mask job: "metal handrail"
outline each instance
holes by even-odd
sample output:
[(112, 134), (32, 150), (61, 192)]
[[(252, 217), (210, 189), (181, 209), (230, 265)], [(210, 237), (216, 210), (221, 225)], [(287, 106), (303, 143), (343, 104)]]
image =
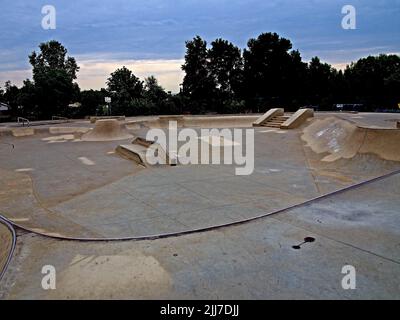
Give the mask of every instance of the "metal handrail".
[(30, 126), (30, 121), (27, 119), (22, 117), (18, 117), (17, 120), (17, 121), (19, 125), (22, 121), (22, 126), (25, 126), (25, 123), (27, 123), (27, 126)]

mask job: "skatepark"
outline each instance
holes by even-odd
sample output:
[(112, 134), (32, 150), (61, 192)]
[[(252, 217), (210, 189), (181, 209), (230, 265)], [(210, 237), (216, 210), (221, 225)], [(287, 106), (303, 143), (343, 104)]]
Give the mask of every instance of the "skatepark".
[[(9, 123), (0, 126), (0, 272), (0, 299), (111, 299), (327, 299), (400, 298), (400, 217), (398, 212), (400, 184), (400, 113), (311, 112), (305, 110), (290, 114), (281, 109), (271, 109), (262, 115), (198, 116), (156, 116), (129, 118), (58, 121), (24, 126)], [(179, 164), (179, 157), (160, 148), (167, 160), (165, 165), (148, 165), (144, 155), (148, 148), (159, 146), (145, 139), (148, 130), (155, 128), (167, 131), (169, 121), (177, 122), (178, 129), (191, 128), (198, 133), (200, 143), (217, 150), (224, 144), (245, 144), (246, 140), (214, 142), (201, 136), (201, 128), (238, 128), (254, 130), (254, 171), (249, 175), (235, 175), (235, 166), (227, 164)], [(57, 270), (57, 289), (46, 291), (41, 288), (41, 267), (52, 264)], [(342, 265), (354, 265), (358, 273), (356, 290), (342, 290)]]

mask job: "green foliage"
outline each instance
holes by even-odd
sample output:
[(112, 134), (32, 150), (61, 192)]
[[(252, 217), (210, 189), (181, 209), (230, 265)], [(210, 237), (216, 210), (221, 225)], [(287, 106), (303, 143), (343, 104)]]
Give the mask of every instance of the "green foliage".
[(378, 56), (370, 56), (359, 60), (355, 63), (353, 63), (345, 70), (345, 75), (351, 87), (353, 96), (361, 103), (367, 103), (371, 105), (375, 108), (379, 108), (380, 106), (387, 107), (400, 103), (400, 57), (396, 55), (380, 55)]
[(36, 82), (36, 76), (40, 76), (41, 74), (45, 74), (51, 71), (61, 71), (65, 73), (65, 76), (72, 80), (76, 79), (76, 73), (80, 70), (76, 63), (75, 58), (67, 56), (67, 49), (57, 41), (51, 39), (51, 41), (44, 43), (39, 44), (40, 53), (33, 52), (29, 57), (29, 61), (33, 68), (33, 77)]
[(145, 114), (162, 114), (168, 97), (168, 95), (163, 88), (159, 85), (157, 79), (153, 76), (149, 77), (145, 79), (144, 93), (144, 97), (147, 102), (148, 106)]
[(10, 110), (9, 109), (11, 116), (12, 116), (18, 113), (19, 99), (19, 95), (20, 91), (18, 87), (14, 85), (12, 85), (10, 81), (7, 81), (4, 86), (5, 90), (4, 89), (3, 100), (9, 106)]
[(89, 115), (104, 115), (103, 108), (105, 104), (105, 97), (107, 96), (107, 92), (103, 89), (101, 90), (85, 90), (80, 93), (80, 99), (81, 107), (77, 110), (76, 117), (83, 117)]
[(243, 81), (243, 61), (240, 49), (228, 41), (221, 39), (217, 39), (211, 43), (211, 47), (208, 51), (208, 66), (215, 85), (220, 93), (221, 93), (228, 98), (240, 93), (240, 89)]
[(290, 40), (280, 37), (275, 33), (263, 33), (255, 39), (250, 39), (243, 53), (244, 61), (245, 96), (248, 103), (254, 111), (261, 106), (287, 106), (296, 95), (298, 96), (302, 90), (303, 82), (299, 79), (304, 79), (306, 75), (306, 65), (301, 61), (301, 57), (299, 51), (289, 51), (293, 48)]
[(112, 98), (111, 108), (114, 115), (135, 115), (137, 110), (141, 109), (143, 94), (143, 82), (138, 79), (132, 72), (124, 66), (122, 68), (118, 69), (109, 76), (107, 83), (107, 89), (110, 94)]
[(38, 111), (37, 96), (36, 88), (34, 83), (28, 79), (24, 81), (23, 86), (19, 89), (17, 101), (19, 106), (23, 106), (23, 108), (19, 109), (18, 113), (13, 114), (16, 116), (20, 116), (28, 118), (33, 119), (37, 118)]
[(183, 83), (183, 92), (189, 99), (190, 105), (190, 109), (197, 113), (201, 113), (205, 108), (209, 100), (213, 98), (215, 94), (215, 89), (216, 85), (209, 69), (207, 43), (200, 36), (196, 36), (193, 40), (186, 42), (186, 47), (185, 62), (181, 69), (185, 72)]
[(67, 49), (58, 42), (53, 40), (39, 45), (39, 53), (33, 52), (29, 57), (29, 61), (32, 66), (33, 79), (35, 92), (28, 91), (34, 95), (34, 99), (38, 105), (37, 111), (40, 118), (49, 118), (53, 115), (66, 115), (68, 112), (68, 105), (71, 101), (72, 97), (76, 96), (78, 88), (76, 84), (73, 82), (79, 69), (74, 58), (67, 56)]
[[(39, 52), (34, 52), (28, 57), (32, 67), (33, 79), (24, 81), (23, 87), (19, 88), (8, 81), (0, 92), (0, 101), (8, 103), (12, 117), (22, 116), (31, 119), (49, 119), (53, 115), (72, 117), (83, 117), (89, 115), (103, 115), (107, 114), (132, 116), (137, 115), (168, 114), (199, 114), (208, 112), (227, 113), (237, 113), (250, 111), (263, 112), (268, 108), (280, 106), (292, 111), (307, 105), (317, 106), (321, 110), (331, 110), (335, 103), (347, 104), (362, 103), (367, 110), (386, 109), (395, 109), (400, 101), (400, 57), (396, 55), (369, 56), (349, 65), (344, 72), (335, 69), (315, 56), (309, 63), (303, 62), (299, 50), (293, 50), (291, 41), (281, 37), (275, 33), (262, 33), (256, 38), (250, 39), (242, 53), (239, 48), (227, 40), (217, 39), (207, 47), (207, 42), (198, 36), (185, 43), (186, 47), (185, 61), (181, 68), (185, 73), (180, 94), (168, 94), (153, 75), (142, 81), (130, 70), (125, 67), (115, 70), (108, 79), (106, 89), (81, 91), (75, 81), (79, 68), (74, 58), (67, 56), (67, 49), (55, 40), (39, 44)], [(108, 109), (104, 100), (107, 95), (113, 100)], [(80, 108), (67, 107), (71, 102), (80, 102)]]

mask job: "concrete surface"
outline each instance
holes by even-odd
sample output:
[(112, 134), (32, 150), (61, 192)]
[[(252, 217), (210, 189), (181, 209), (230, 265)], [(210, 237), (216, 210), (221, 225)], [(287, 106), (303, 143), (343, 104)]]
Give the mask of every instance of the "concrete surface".
[[(70, 299), (282, 299), (400, 299), (399, 251), (398, 206), (390, 195), (397, 194), (400, 175), (388, 179), (344, 194), (339, 197), (321, 201), (314, 205), (288, 211), (279, 215), (239, 226), (203, 233), (159, 240), (135, 242), (92, 243), (61, 241), (41, 237), (31, 233), (19, 236), (16, 255), (0, 288), (0, 297), (4, 299), (51, 299), (55, 298)], [(363, 215), (354, 210), (357, 206), (353, 196), (359, 192), (370, 194), (390, 185), (388, 195), (379, 201), (379, 209), (365, 205), (358, 210), (367, 209)], [(57, 289), (48, 291), (41, 289), (41, 267), (46, 264), (55, 265), (57, 272)], [(342, 277), (341, 270), (343, 265), (353, 265), (357, 271), (357, 290), (343, 290), (341, 286)], [(314, 242), (302, 245), (300, 251), (291, 248), (310, 236), (315, 238)], [(379, 199), (370, 195), (369, 204)], [(389, 225), (390, 229), (385, 232), (380, 231)]]
[[(138, 237), (190, 230), (241, 221), (314, 198), (321, 195), (400, 169), (400, 162), (386, 159), (386, 149), (400, 150), (398, 140), (390, 139), (396, 132), (366, 143), (371, 147), (365, 152), (348, 153), (336, 152), (331, 139), (346, 150), (354, 127), (391, 131), (400, 115), (386, 114), (317, 113), (301, 128), (288, 131), (263, 127), (255, 129), (255, 171), (249, 176), (236, 176), (233, 165), (195, 165), (144, 169), (134, 163), (115, 154), (115, 146), (132, 141), (82, 142), (75, 134), (75, 129), (45, 130), (32, 136), (16, 137), (7, 134), (0, 137), (0, 214), (31, 231), (19, 232), (17, 249), (0, 287), (0, 299), (146, 298), (243, 299), (255, 298), (356, 299), (400, 298), (400, 274), (399, 199), (400, 174), (253, 222), (200, 233), (150, 241), (81, 242), (53, 239), (60, 236), (85, 238)], [(53, 264), (57, 271), (57, 290), (47, 292), (40, 287), (42, 265)], [(357, 271), (357, 290), (343, 290), (341, 286), (341, 267), (346, 264), (354, 265)], [(134, 124), (129, 131), (134, 136), (144, 136), (150, 126), (159, 126), (157, 118), (126, 119)], [(346, 133), (346, 139), (341, 139), (331, 130), (323, 131), (320, 140), (314, 138), (333, 117), (337, 120), (337, 127)], [(78, 121), (62, 127), (90, 128), (88, 121)], [(303, 244), (299, 250), (291, 248), (308, 236), (315, 237), (315, 242)], [(225, 123), (243, 123), (248, 120), (229, 120)], [(329, 157), (337, 153), (345, 156)], [(214, 123), (223, 124), (218, 118)]]

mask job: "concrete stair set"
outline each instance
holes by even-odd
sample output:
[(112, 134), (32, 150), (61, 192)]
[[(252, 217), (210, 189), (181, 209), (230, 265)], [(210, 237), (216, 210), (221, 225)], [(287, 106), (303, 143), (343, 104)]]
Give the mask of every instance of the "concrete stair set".
[(276, 116), (272, 118), (266, 121), (266, 122), (261, 124), (261, 126), (277, 128), (280, 128), (283, 123), (291, 117), (288, 116)]
[(280, 129), (292, 129), (296, 128), (300, 126), (307, 121), (307, 119), (314, 116), (314, 112), (313, 109), (303, 108), (305, 109), (300, 109), (294, 113), (285, 115), (284, 109), (280, 108), (274, 108), (269, 110), (263, 115), (259, 118), (253, 123), (253, 127), (268, 127)]

